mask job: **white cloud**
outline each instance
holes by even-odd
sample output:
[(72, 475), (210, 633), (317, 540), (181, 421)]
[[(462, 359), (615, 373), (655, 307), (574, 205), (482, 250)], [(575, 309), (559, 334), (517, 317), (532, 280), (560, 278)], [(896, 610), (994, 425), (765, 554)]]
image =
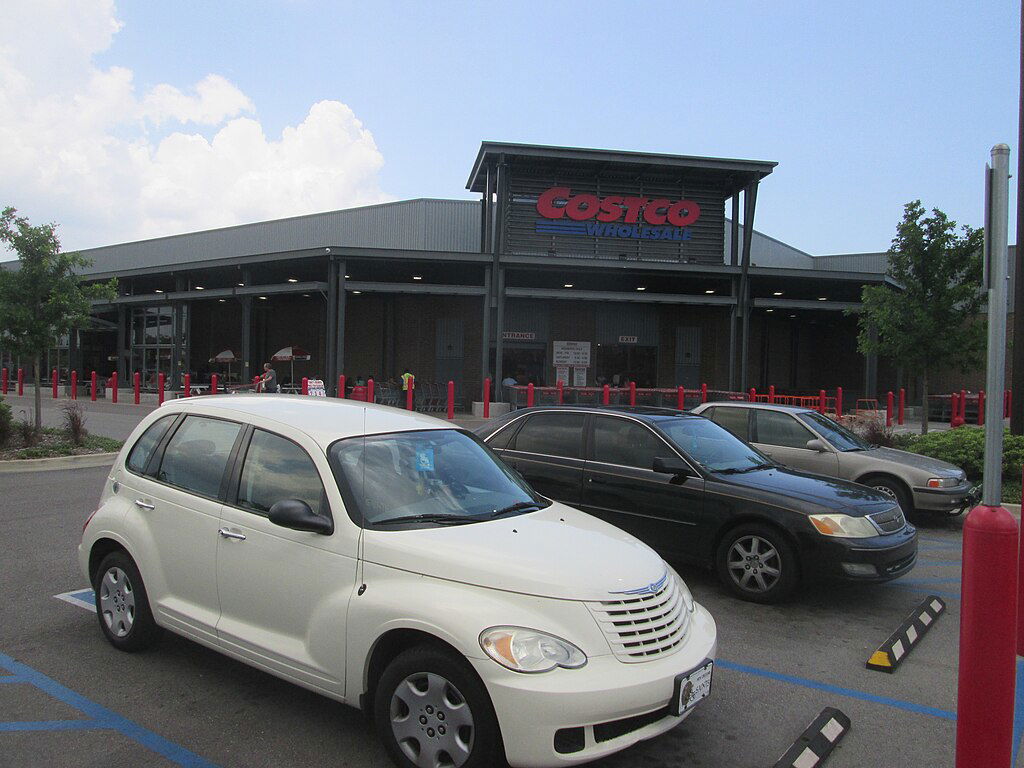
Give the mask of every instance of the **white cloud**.
[(5, 5), (5, 22), (0, 28), (0, 205), (13, 205), (35, 222), (57, 220), (65, 247), (76, 248), (385, 201), (378, 179), (383, 158), (371, 135), (348, 106), (335, 100), (315, 103), (297, 125), (285, 127), (280, 136), (266, 136), (252, 100), (225, 77), (212, 73), (189, 87), (162, 83), (139, 94), (131, 70), (122, 66), (99, 67), (94, 57), (108, 48), (121, 26), (112, 0), (16, 0)]

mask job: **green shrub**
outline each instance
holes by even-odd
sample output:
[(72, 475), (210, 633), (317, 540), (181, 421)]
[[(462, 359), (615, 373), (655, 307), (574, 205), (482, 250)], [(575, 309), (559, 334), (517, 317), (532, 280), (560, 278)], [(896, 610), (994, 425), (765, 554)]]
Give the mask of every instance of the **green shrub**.
[[(943, 460), (962, 468), (971, 480), (980, 480), (983, 472), (984, 452), (984, 428), (966, 427), (934, 432), (914, 438), (912, 443), (905, 450)], [(1011, 435), (1008, 430), (1004, 430), (1003, 477), (1007, 479), (1019, 479), (1024, 461), (1024, 436)]]
[(3, 448), (8, 443), (13, 432), (13, 414), (10, 406), (0, 398), (0, 448)]

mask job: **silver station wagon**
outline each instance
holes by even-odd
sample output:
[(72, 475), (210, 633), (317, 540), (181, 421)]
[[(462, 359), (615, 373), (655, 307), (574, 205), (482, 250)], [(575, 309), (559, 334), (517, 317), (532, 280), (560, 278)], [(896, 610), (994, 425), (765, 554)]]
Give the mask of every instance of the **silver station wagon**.
[(772, 404), (730, 402), (726, 403), (705, 403), (693, 409), (694, 413), (704, 415), (751, 444), (780, 464), (804, 471), (858, 482), (887, 494), (896, 500), (905, 513), (916, 511), (959, 514), (977, 498), (962, 469), (944, 461), (895, 449), (870, 445), (850, 430), (812, 409)]

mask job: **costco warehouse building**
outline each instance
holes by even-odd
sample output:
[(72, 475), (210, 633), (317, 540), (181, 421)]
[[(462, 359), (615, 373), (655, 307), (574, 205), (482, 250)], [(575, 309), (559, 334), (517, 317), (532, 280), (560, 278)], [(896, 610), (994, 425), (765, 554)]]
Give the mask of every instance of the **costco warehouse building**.
[[(843, 386), (853, 397), (914, 382), (856, 352), (856, 310), (863, 285), (885, 283), (885, 253), (813, 257), (754, 230), (758, 186), (776, 167), (771, 162), (484, 142), (473, 164), (466, 186), (479, 200), (415, 199), (83, 250), (92, 263), (84, 275), (92, 281), (118, 277), (121, 295), (111, 303), (95, 306), (93, 321), (52, 350), (43, 370), (110, 373), (117, 369), (122, 383), (138, 370), (147, 386), (162, 372), (175, 389), (187, 371), (198, 381), (230, 369), (210, 360), (227, 349), (238, 359), (230, 368), (231, 378), (247, 382), (277, 350), (293, 345), (308, 350), (311, 360), (294, 363), (294, 375), (323, 379), (332, 393), (339, 374), (386, 380), (409, 368), (420, 381), (455, 381), (462, 401), (480, 398), (482, 378), (594, 385), (624, 375), (641, 387), (700, 386), (736, 390), (773, 385), (782, 393)], [(275, 366), (285, 381), (291, 376), (288, 364)]]

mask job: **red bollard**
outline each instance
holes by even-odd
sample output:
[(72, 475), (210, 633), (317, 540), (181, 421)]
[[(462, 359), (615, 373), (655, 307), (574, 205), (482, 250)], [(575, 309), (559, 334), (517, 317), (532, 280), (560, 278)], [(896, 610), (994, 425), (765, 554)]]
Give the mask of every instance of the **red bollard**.
[(904, 425), (905, 392), (904, 388), (899, 388), (898, 413), (897, 421), (898, 425)]
[(677, 410), (685, 410), (685, 389), (682, 385), (677, 388)]
[(966, 404), (967, 398), (965, 389), (961, 389), (960, 394), (960, 425), (966, 424)]
[(978, 397), (978, 406), (977, 423), (980, 427), (984, 425), (985, 394), (985, 390), (980, 390)]
[(489, 419), (491, 382), (490, 378), (485, 378), (483, 385), (483, 418)]
[(23, 396), (24, 372), (23, 368), (19, 368), (17, 374), (17, 390), (18, 396)]
[(190, 373), (185, 373), (183, 379), (183, 397), (187, 398), (191, 396), (190, 377)]
[(218, 385), (219, 383), (218, 378), (218, 374), (214, 373), (211, 376), (210, 395), (216, 395), (218, 391)]
[(371, 378), (367, 380), (366, 400), (365, 402), (371, 403), (375, 403), (375, 387), (374, 380)]
[(117, 371), (113, 371), (110, 378), (111, 398), (111, 402), (116, 405), (118, 401), (118, 375)]
[(95, 370), (91, 371), (90, 388), (91, 401), (95, 402), (97, 398), (97, 374)]
[(134, 397), (134, 404), (139, 405), (140, 401), (141, 377), (139, 372), (135, 372), (133, 377)]
[(3, 395), (7, 395), (8, 391), (9, 381), (9, 374), (7, 368), (3, 368), (0, 372), (0, 391)]
[(636, 406), (636, 385), (634, 381), (630, 381), (629, 386), (629, 398), (630, 406)]
[(1004, 401), (1003, 418), (1009, 418), (1011, 414), (1012, 391), (1008, 389), (1004, 391)]
[(837, 420), (842, 420), (842, 408), (843, 392), (842, 387), (836, 387), (836, 416)]
[(894, 393), (890, 390), (887, 394), (886, 417), (886, 427), (893, 427), (894, 396)]
[(406, 404), (407, 410), (414, 411), (414, 397), (415, 377), (410, 375), (406, 392)]
[(770, 385), (768, 389), (768, 403), (773, 404), (775, 400), (775, 389), (774, 385)]
[(53, 399), (58, 399), (58, 388), (59, 380), (58, 369), (54, 368), (51, 373), (51, 377), (52, 395)]
[(78, 375), (76, 370), (72, 370), (70, 375), (71, 385), (71, 399), (76, 400), (77, 398), (77, 391)]
[(610, 404), (610, 389), (608, 384), (603, 385), (602, 398), (602, 402), (605, 406)]
[(534, 385), (531, 381), (527, 386), (527, 407), (534, 407)]
[(823, 389), (819, 391), (819, 411), (823, 416), (826, 412), (827, 402), (826, 391)]
[(707, 403), (707, 384), (702, 382), (701, 389), (701, 403)]
[(562, 406), (563, 402), (563, 385), (560, 379), (556, 382), (557, 400), (557, 404)]
[(308, 377), (302, 377), (301, 382), (301, 391), (300, 389), (302, 395), (308, 395)]
[(1018, 525), (1009, 512), (1003, 507), (978, 506), (970, 512), (963, 526), (963, 557), (956, 746), (956, 768), (1009, 768), (1012, 749), (1017, 628), (1017, 587)]
[(166, 380), (165, 373), (161, 372), (158, 376), (158, 405), (162, 405), (164, 401), (165, 393), (165, 382)]
[(959, 401), (959, 395), (955, 392), (950, 396), (951, 400), (950, 427), (953, 428), (960, 426), (959, 421), (960, 406)]
[(748, 402), (756, 402), (756, 391), (754, 388), (750, 388), (748, 395)]
[(447, 417), (450, 421), (454, 419), (455, 384), (453, 380), (449, 380), (447, 388)]
[[(1018, 655), (1024, 655), (1024, 576), (1020, 575), (1024, 573), (1024, 537), (1020, 537), (1020, 544), (1018, 548), (1018, 574), (1017, 597), (1017, 628), (1016, 651)], [(1022, 508), (1024, 508), (1024, 490), (1022, 490)], [(1024, 482), (1024, 467), (1022, 467), (1022, 482)]]
[(337, 398), (345, 398), (346, 386), (346, 377), (343, 375), (339, 375), (338, 380)]

